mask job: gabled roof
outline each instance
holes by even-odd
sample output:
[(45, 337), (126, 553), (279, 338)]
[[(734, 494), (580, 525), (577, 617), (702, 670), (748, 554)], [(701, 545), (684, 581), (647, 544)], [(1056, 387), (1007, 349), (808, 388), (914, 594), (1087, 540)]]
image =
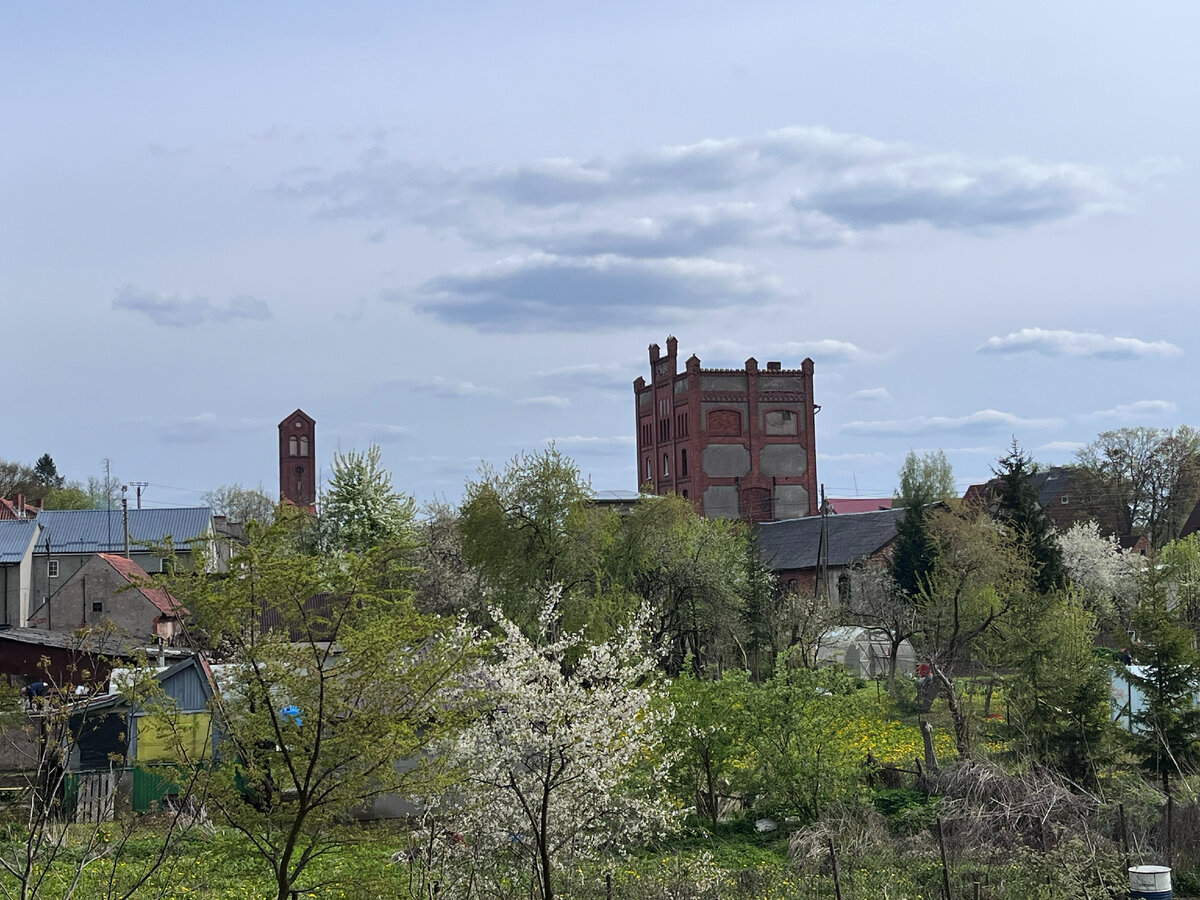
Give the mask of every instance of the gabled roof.
[(31, 520), (6, 520), (0, 521), (0, 564), (11, 564), (21, 562), (31, 545), (39, 536), (41, 529), (38, 522)]
[[(122, 510), (51, 510), (40, 512), (36, 520), (45, 530), (39, 538), (36, 552), (45, 553), (48, 539), (51, 553), (123, 553), (124, 541)], [(177, 551), (190, 551), (192, 539), (211, 534), (213, 511), (207, 507), (132, 510), (128, 511), (130, 539), (134, 545), (141, 543), (159, 543), (170, 536)]]
[(763, 559), (772, 570), (817, 568), (823, 517), (828, 543), (827, 560), (830, 567), (844, 567), (852, 565), (886, 547), (895, 537), (898, 523), (904, 518), (904, 508), (825, 516), (814, 516), (759, 524), (755, 526)]
[(135, 562), (122, 556), (100, 552), (99, 557), (106, 562), (165, 616), (175, 617), (187, 614), (187, 610), (165, 589), (152, 587), (150, 576)]
[[(1071, 467), (1053, 466), (1046, 469), (1038, 471), (1028, 477), (1028, 482), (1038, 491), (1038, 505), (1044, 509), (1069, 485), (1072, 474)], [(1000, 482), (1000, 478), (994, 478), (984, 483), (970, 485), (964, 495), (963, 500), (965, 505), (977, 504), (981, 505), (991, 502), (992, 492)]]

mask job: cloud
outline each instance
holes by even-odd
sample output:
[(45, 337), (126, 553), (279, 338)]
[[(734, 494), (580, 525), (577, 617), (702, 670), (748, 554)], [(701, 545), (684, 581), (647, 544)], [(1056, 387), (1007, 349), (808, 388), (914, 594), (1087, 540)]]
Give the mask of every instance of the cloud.
[(509, 259), (474, 272), (445, 275), (429, 281), (416, 290), (416, 310), (451, 324), (466, 324), (483, 331), (515, 332), (557, 330), (574, 331), (617, 328), (626, 320), (624, 314), (635, 314), (645, 323), (663, 322), (678, 309), (716, 308), (739, 303), (775, 299), (779, 293), (775, 280), (743, 265), (696, 259), (637, 260), (608, 256), (584, 258), (537, 255)]
[(188, 444), (217, 442), (233, 435), (263, 431), (271, 425), (267, 422), (253, 419), (224, 419), (210, 411), (193, 416), (172, 419), (160, 424), (160, 439), (167, 443), (184, 443)]
[(921, 221), (939, 229), (974, 229), (990, 227), (1022, 227), (1063, 219), (1118, 206), (1119, 194), (1112, 180), (1097, 168), (1074, 164), (1043, 165), (1020, 159), (975, 162), (956, 155), (911, 156), (905, 159), (847, 167), (827, 183), (798, 193), (793, 201), (797, 209), (818, 211), (853, 229), (868, 229)]
[(1031, 352), (1051, 357), (1074, 357), (1122, 360), (1177, 356), (1182, 352), (1178, 346), (1166, 341), (1149, 342), (1134, 338), (1107, 336), (1092, 332), (1077, 332), (1066, 330), (1046, 330), (1039, 328), (1026, 328), (1002, 337), (993, 336), (978, 348), (978, 352), (1004, 354)]
[(793, 368), (799, 368), (799, 361), (811, 357), (817, 362), (828, 365), (849, 362), (860, 362), (872, 358), (873, 354), (850, 342), (831, 339), (797, 342), (767, 342), (752, 347), (732, 341), (719, 339), (702, 344), (698, 351), (702, 361), (715, 356), (720, 362), (737, 360), (739, 365), (752, 354), (761, 365), (768, 359), (797, 360)]
[(861, 389), (855, 392), (851, 395), (851, 399), (868, 402), (875, 402), (889, 400), (892, 396), (886, 387), (877, 387), (875, 388)]
[(818, 462), (846, 462), (865, 463), (873, 465), (884, 464), (894, 459), (887, 454), (877, 451), (872, 452), (853, 452), (838, 454), (818, 454)]
[(1088, 421), (1104, 419), (1134, 419), (1155, 418), (1173, 415), (1178, 408), (1174, 402), (1159, 400), (1142, 400), (1127, 404), (1118, 405), (1110, 409), (1097, 411), (1079, 416), (1081, 420)]
[(541, 396), (529, 397), (516, 400), (515, 404), (519, 406), (529, 406), (551, 408), (569, 408), (572, 404), (569, 398), (553, 395), (545, 395)]
[(872, 421), (852, 421), (841, 426), (839, 430), (843, 433), (884, 436), (911, 436), (932, 433), (967, 433), (1004, 430), (1053, 428), (1061, 426), (1062, 421), (1058, 419), (1043, 419), (1023, 418), (1014, 414), (990, 409), (985, 409), (960, 417), (932, 416), (918, 416), (907, 419)]
[(111, 305), (114, 310), (126, 310), (144, 315), (157, 325), (165, 327), (187, 328), (211, 322), (225, 322), (237, 319), (266, 320), (272, 317), (267, 303), (249, 296), (236, 296), (223, 305), (215, 303), (205, 297), (197, 296), (187, 298), (177, 295), (172, 296), (127, 285), (117, 291)]
[(377, 152), (365, 153), (356, 167), (330, 175), (319, 174), (279, 186), (281, 195), (317, 201), (319, 215), (367, 218), (399, 218), (438, 227), (450, 225), (480, 245), (516, 244), (566, 256), (614, 254), (635, 257), (701, 255), (718, 248), (774, 243), (826, 246), (847, 242), (857, 232), (918, 221), (943, 229), (1027, 227), (1120, 206), (1123, 195), (1114, 177), (1097, 167), (1072, 162), (1040, 163), (1020, 158), (978, 160), (955, 154), (922, 152), (910, 146), (817, 127), (795, 127), (745, 137), (716, 139), (588, 160), (553, 158), (489, 169), (447, 169), (414, 166)]
[(498, 390), (488, 386), (477, 385), (470, 381), (449, 379), (443, 376), (432, 376), (428, 377), (418, 377), (395, 380), (384, 385), (385, 390), (398, 389), (408, 391), (417, 391), (430, 396), (448, 399), (456, 399), (476, 397), (492, 397), (500, 395)]
[(610, 362), (606, 363), (588, 363), (536, 372), (535, 378), (548, 383), (571, 385), (576, 387), (609, 392), (616, 390), (630, 390), (634, 377), (640, 373), (638, 364), (633, 362), (626, 364)]

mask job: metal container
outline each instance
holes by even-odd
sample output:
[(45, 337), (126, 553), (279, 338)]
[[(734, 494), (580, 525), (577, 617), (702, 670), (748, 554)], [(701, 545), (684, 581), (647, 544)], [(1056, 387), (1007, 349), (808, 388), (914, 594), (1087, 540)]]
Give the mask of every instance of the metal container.
[(1129, 897), (1133, 900), (1172, 900), (1171, 871), (1169, 867), (1157, 865), (1140, 865), (1129, 868), (1130, 890)]

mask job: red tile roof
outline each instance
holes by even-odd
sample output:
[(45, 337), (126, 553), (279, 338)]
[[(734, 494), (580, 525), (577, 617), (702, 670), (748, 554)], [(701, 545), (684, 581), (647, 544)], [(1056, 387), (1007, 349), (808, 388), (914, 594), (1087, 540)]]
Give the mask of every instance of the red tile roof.
[(165, 589), (151, 587), (150, 576), (143, 569), (130, 559), (115, 554), (102, 553), (97, 554), (108, 563), (158, 609), (166, 616), (175, 617), (187, 614), (187, 610), (171, 595)]

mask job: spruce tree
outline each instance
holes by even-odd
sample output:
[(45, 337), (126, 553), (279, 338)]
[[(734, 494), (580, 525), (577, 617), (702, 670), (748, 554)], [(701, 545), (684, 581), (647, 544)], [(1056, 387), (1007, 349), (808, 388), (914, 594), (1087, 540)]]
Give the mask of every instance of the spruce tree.
[(1033, 570), (1035, 585), (1039, 593), (1044, 594), (1067, 586), (1067, 575), (1060, 548), (1054, 537), (1052, 524), (1038, 502), (1038, 491), (1031, 479), (1039, 472), (1036, 463), (1020, 447), (1014, 438), (1009, 454), (998, 461), (999, 469), (992, 469), (997, 478), (992, 495), (995, 517), (1010, 528), (1014, 539), (1025, 555)]

